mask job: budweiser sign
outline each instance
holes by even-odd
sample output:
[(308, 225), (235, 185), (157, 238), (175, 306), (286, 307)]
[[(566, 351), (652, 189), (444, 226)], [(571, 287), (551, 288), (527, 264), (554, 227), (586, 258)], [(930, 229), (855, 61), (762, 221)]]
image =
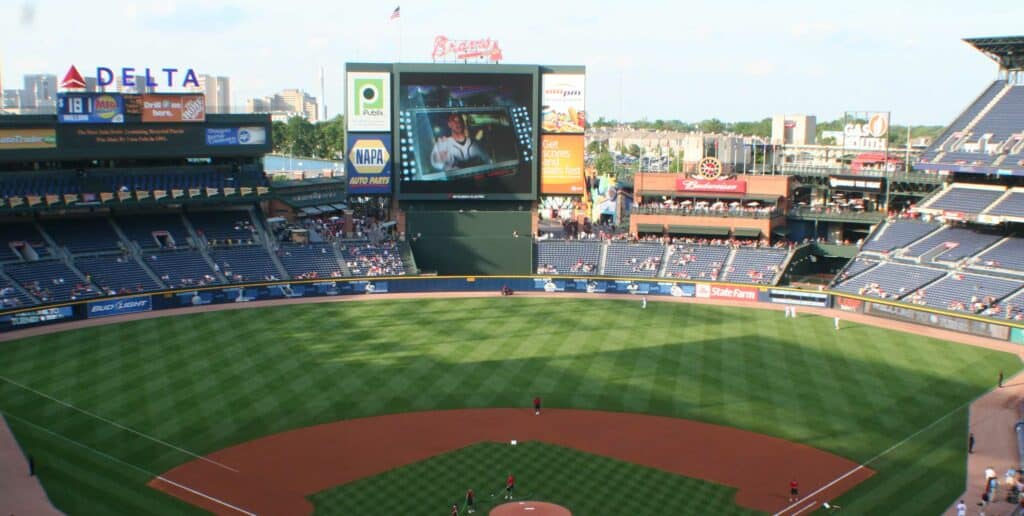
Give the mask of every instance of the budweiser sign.
[(688, 178), (680, 178), (676, 180), (676, 190), (684, 192), (730, 193), (735, 193), (742, 194), (746, 192), (746, 181), (740, 180), (707, 180)]
[(503, 59), (502, 51), (499, 46), (497, 41), (487, 38), (472, 40), (450, 40), (444, 35), (435, 36), (434, 47), (431, 58), (435, 61), (463, 61), (470, 60), (497, 63)]
[(757, 289), (745, 287), (734, 287), (704, 284), (697, 284), (695, 293), (696, 297), (707, 299), (722, 299), (738, 301), (757, 301)]

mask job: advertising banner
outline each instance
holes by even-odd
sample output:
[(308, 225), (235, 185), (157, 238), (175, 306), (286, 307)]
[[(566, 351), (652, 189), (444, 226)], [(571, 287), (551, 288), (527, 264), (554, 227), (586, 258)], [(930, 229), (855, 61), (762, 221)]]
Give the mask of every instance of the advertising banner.
[(709, 180), (690, 178), (676, 178), (676, 190), (682, 192), (720, 193), (735, 194), (742, 194), (746, 192), (746, 181), (742, 180)]
[(542, 93), (541, 97), (542, 113), (541, 132), (546, 133), (562, 133), (583, 134), (585, 129), (585, 74), (566, 74), (544, 73), (542, 77)]
[(391, 130), (391, 74), (386, 72), (347, 72), (347, 96), (346, 113), (348, 131), (388, 132)]
[(93, 124), (116, 123), (124, 123), (124, 103), (120, 94), (98, 93), (60, 93), (57, 99), (57, 115), (59, 123), (88, 123)]
[(835, 306), (843, 311), (855, 313), (860, 313), (863, 304), (860, 300), (842, 297), (836, 297)]
[(585, 189), (584, 168), (584, 135), (541, 135), (541, 194), (569, 194), (582, 195)]
[(769, 289), (769, 296), (770, 302), (775, 303), (796, 305), (822, 307), (828, 307), (829, 296), (827, 293), (819, 292), (809, 292), (774, 289)]
[(391, 193), (392, 164), (391, 155), (391, 136), (386, 134), (380, 135), (352, 133), (348, 133), (347, 138), (348, 159), (346, 161), (346, 171), (349, 194), (384, 194)]
[(166, 94), (162, 95), (148, 94), (142, 96), (142, 119), (143, 123), (162, 122), (205, 122), (205, 96), (201, 94), (180, 94), (176, 95)]
[(884, 178), (872, 178), (868, 179), (862, 178), (851, 177), (829, 176), (829, 184), (830, 188), (837, 189), (859, 191), (878, 191), (882, 189)]
[(251, 126), (253, 127), (210, 128), (206, 129), (206, 145), (211, 146), (263, 145), (267, 144), (267, 137), (265, 127)]
[(69, 306), (61, 306), (63, 307), (48, 308), (11, 314), (0, 316), (0, 329), (10, 329), (57, 321), (73, 317), (73, 307)]
[(87, 318), (95, 318), (134, 313), (144, 312), (152, 310), (152, 303), (151, 296), (133, 297), (91, 302), (87, 304)]
[(847, 112), (845, 116), (843, 147), (849, 149), (885, 151), (888, 147), (889, 112)]
[(57, 147), (56, 131), (54, 129), (38, 128), (27, 128), (23, 129), (0, 129), (0, 151), (11, 150), (34, 149), (52, 149)]
[(757, 288), (708, 284), (697, 284), (695, 294), (696, 298), (711, 299), (721, 299), (735, 301), (756, 302), (758, 299), (758, 292)]
[(986, 322), (922, 311), (896, 305), (891, 305), (867, 301), (864, 305), (864, 313), (891, 319), (901, 320), (948, 330), (971, 334), (1003, 340), (1007, 340), (1010, 334), (1009, 327)]

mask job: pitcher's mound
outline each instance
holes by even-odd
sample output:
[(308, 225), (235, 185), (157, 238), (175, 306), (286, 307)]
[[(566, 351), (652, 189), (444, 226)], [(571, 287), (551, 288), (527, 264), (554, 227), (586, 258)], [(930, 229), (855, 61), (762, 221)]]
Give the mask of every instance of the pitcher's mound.
[(494, 508), (489, 512), (489, 516), (571, 516), (571, 512), (567, 509), (561, 506), (551, 503), (531, 501), (516, 501), (503, 504)]

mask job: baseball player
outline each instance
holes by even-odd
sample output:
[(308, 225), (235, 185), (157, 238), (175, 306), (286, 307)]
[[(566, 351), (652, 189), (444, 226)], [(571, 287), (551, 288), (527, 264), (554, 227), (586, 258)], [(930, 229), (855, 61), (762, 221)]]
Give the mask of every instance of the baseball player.
[(505, 499), (509, 500), (513, 499), (513, 492), (515, 484), (515, 476), (510, 472), (506, 480), (506, 486), (505, 488), (506, 492)]

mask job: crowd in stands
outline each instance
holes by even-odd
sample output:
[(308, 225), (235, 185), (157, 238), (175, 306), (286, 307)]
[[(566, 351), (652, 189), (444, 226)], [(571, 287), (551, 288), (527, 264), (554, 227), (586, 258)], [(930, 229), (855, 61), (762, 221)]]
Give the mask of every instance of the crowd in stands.
[(341, 249), (346, 259), (346, 264), (354, 276), (382, 276), (405, 275), (404, 268), (398, 247), (392, 240), (376, 244), (368, 242), (360, 243), (343, 244)]
[(769, 205), (763, 206), (758, 202), (751, 202), (745, 205), (737, 201), (729, 203), (722, 201), (711, 203), (704, 201), (693, 203), (689, 201), (676, 202), (672, 200), (661, 202), (647, 202), (633, 209), (638, 213), (650, 213), (680, 215), (713, 216), (733, 216), (759, 218), (768, 218), (777, 214), (775, 206)]

